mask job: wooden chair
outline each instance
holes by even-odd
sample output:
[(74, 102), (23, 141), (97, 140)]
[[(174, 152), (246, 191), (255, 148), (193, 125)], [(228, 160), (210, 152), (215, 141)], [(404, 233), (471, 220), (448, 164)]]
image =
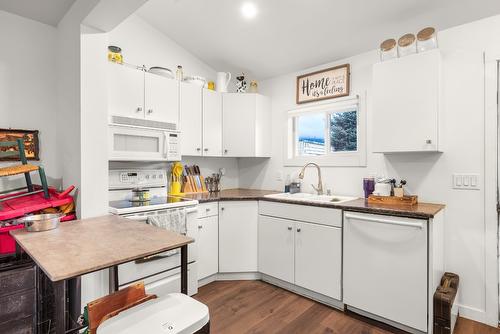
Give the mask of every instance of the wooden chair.
[[(22, 139), (17, 139), (16, 141), (0, 142), (0, 147), (10, 147), (17, 146), (18, 151), (0, 151), (0, 158), (18, 156), (22, 164), (10, 166), (0, 168), (0, 177), (4, 177), (22, 174), (24, 174), (26, 182), (26, 187), (8, 190), (0, 192), (0, 194), (13, 192), (19, 190), (27, 189), (28, 193), (13, 196), (0, 200), (1, 201), (43, 192), (45, 198), (49, 198), (48, 184), (46, 178), (45, 172), (43, 167), (30, 164), (28, 164), (26, 156), (24, 143)], [(41, 183), (41, 189), (35, 190), (32, 183), (30, 173), (36, 171), (38, 171)]]

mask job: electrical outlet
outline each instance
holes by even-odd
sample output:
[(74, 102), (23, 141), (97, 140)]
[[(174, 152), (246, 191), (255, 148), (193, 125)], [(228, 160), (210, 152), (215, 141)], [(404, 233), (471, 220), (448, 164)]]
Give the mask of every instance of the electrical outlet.
[(453, 182), (452, 186), (454, 189), (469, 190), (478, 190), (480, 189), (479, 180), (479, 174), (469, 174), (455, 173), (457, 174), (453, 174), (452, 182)]

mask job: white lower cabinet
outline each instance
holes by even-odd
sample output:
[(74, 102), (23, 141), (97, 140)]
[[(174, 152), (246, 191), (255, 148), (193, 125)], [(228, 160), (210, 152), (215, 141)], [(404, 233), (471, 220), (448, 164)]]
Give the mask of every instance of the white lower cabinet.
[(295, 243), (295, 284), (302, 287), (335, 299), (341, 300), (341, 278), (342, 256), (342, 232), (341, 228), (320, 225), (300, 222), (297, 222), (296, 226)]
[[(343, 283), (344, 303), (355, 308), (421, 331), (427, 332), (428, 326), (428, 225), (427, 221), (405, 218), (346, 212), (344, 216), (344, 268)], [(430, 291), (435, 291), (433, 286)]]
[(294, 245), (295, 223), (294, 221), (272, 217), (264, 216), (260, 216), (258, 229), (258, 253), (259, 271), (266, 274), (290, 283), (294, 283)]
[(257, 272), (257, 244), (258, 206), (257, 201), (227, 201), (219, 203), (219, 272), (224, 273), (234, 273)]
[[(336, 226), (331, 226), (270, 216), (267, 214), (278, 214), (300, 209), (305, 206), (266, 202), (261, 202), (259, 221), (259, 272), (334, 299), (341, 300), (342, 246), (342, 227)], [(305, 215), (301, 218), (316, 221), (319, 213), (326, 218), (323, 208), (307, 207), (310, 215)], [(331, 222), (336, 225), (340, 210), (331, 209)]]
[(198, 240), (196, 240), (198, 251), (198, 280), (202, 279), (215, 274), (218, 272), (218, 215), (210, 216), (199, 218), (197, 219), (198, 229)]

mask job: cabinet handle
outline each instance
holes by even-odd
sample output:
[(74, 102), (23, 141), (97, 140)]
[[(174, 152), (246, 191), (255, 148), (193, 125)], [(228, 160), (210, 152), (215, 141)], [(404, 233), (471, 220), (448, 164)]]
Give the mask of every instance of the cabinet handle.
[(136, 112), (142, 112), (143, 108), (142, 110), (142, 107), (137, 107)]
[(198, 225), (198, 229), (202, 229), (204, 227), (202, 225)]
[(226, 148), (224, 151), (224, 154), (227, 154), (228, 152), (228, 150)]
[(297, 228), (297, 232), (301, 232), (301, 228)]
[(292, 229), (292, 227), (290, 226), (288, 226), (288, 230), (291, 231)]
[(204, 151), (207, 152), (208, 150), (208, 148), (205, 148)]
[(221, 211), (224, 211), (224, 207), (221, 207)]
[(153, 109), (148, 109), (147, 113), (150, 114), (154, 113), (153, 112)]
[(391, 225), (395, 225), (415, 228), (422, 229), (423, 227), (422, 223), (401, 221), (391, 220), (381, 218), (377, 218), (346, 213), (345, 216), (346, 219), (360, 220), (362, 221), (378, 223)]
[(206, 208), (206, 212), (209, 212), (210, 210), (210, 208)]
[(426, 142), (426, 144), (432, 144), (432, 140), (431, 139), (427, 139)]
[(199, 151), (197, 152), (201, 151), (201, 148), (196, 148), (196, 151)]

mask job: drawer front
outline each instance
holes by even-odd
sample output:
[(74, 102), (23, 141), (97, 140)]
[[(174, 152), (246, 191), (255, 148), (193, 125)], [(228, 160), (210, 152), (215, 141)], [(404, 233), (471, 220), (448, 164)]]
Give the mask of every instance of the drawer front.
[(35, 314), (36, 300), (35, 289), (30, 290), (13, 294), (0, 298), (0, 323), (4, 323), (25, 318), (31, 316)]
[(6, 271), (4, 272), (0, 272), (0, 298), (17, 292), (19, 291), (31, 289), (35, 288), (35, 267), (26, 267), (13, 270)]
[(337, 227), (342, 227), (342, 209), (337, 209), (295, 204), (281, 203), (266, 201), (259, 201), (259, 214), (275, 217), (319, 224)]
[(218, 215), (218, 202), (212, 202), (208, 203), (204, 203), (199, 205), (198, 208), (198, 213), (197, 218), (201, 218), (214, 216)]

